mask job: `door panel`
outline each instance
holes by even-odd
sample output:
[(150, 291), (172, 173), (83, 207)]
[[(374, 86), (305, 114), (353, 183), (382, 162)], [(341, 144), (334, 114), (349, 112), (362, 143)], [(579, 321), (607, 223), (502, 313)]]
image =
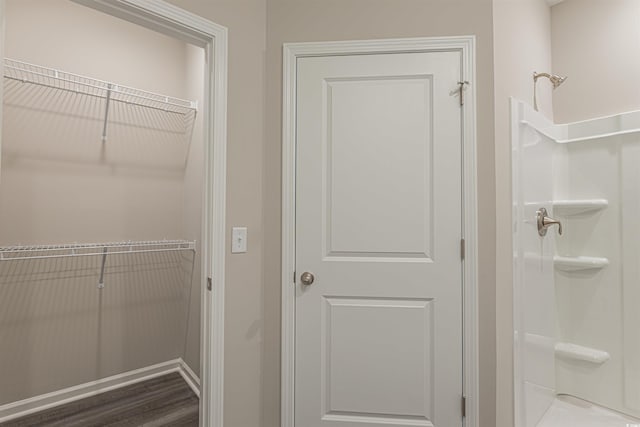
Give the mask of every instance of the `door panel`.
[[(421, 417), (425, 415), (430, 418), (432, 406), (431, 361), (433, 314), (429, 299), (357, 298), (338, 298), (324, 297), (323, 318), (325, 326), (323, 339), (325, 352), (322, 356), (326, 404), (325, 411), (331, 413), (345, 413), (349, 412)], [(398, 329), (405, 331), (402, 335), (397, 333)], [(385, 348), (381, 348), (381, 343), (385, 343)], [(355, 358), (359, 363), (353, 364)]]
[(421, 53), (298, 58), (297, 91), (296, 272), (312, 271), (316, 280), (310, 285), (296, 284), (296, 331), (295, 414), (298, 427), (397, 426), (427, 426), (450, 427), (462, 424), (460, 401), (462, 390), (462, 266), (460, 256), (461, 220), (461, 108), (454, 92), (460, 79), (460, 52)]
[[(431, 96), (431, 79), (427, 76), (390, 77), (330, 80), (326, 84), (327, 106), (326, 117), (327, 148), (327, 163), (323, 172), (326, 176), (327, 256), (360, 256), (364, 257), (399, 256), (428, 257), (431, 220), (431, 177), (423, 171), (430, 170), (432, 145), (429, 103)], [(384, 205), (378, 197), (373, 194), (385, 194)], [(366, 167), (358, 167), (356, 174), (354, 167), (366, 161)], [(399, 171), (389, 165), (403, 164)], [(360, 222), (357, 228), (352, 227), (354, 221)], [(415, 197), (405, 197), (410, 193)]]

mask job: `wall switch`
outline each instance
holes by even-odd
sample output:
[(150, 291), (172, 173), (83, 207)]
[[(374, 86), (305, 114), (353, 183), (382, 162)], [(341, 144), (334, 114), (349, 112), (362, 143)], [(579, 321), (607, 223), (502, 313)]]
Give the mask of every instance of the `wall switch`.
[(247, 227), (232, 227), (232, 244), (231, 253), (247, 253)]

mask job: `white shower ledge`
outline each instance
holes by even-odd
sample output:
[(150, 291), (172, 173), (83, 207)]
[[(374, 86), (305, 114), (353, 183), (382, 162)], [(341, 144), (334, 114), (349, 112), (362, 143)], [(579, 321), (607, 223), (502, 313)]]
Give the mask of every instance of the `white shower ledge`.
[(608, 258), (580, 256), (576, 257), (554, 256), (554, 267), (558, 270), (570, 272), (588, 270), (597, 269), (601, 269), (609, 265), (609, 261)]
[(600, 350), (569, 343), (557, 343), (555, 347), (555, 355), (566, 360), (576, 360), (589, 362), (595, 364), (602, 364), (610, 359), (610, 355), (608, 352)]
[(585, 199), (581, 200), (559, 200), (553, 201), (554, 214), (566, 216), (576, 215), (601, 210), (608, 206), (608, 201), (605, 199)]

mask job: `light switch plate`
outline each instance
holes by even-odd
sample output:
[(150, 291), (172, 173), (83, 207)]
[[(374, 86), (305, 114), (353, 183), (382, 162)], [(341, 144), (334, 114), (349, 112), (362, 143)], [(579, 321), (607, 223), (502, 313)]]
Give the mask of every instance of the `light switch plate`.
[(247, 253), (247, 227), (232, 227), (232, 244), (231, 253)]

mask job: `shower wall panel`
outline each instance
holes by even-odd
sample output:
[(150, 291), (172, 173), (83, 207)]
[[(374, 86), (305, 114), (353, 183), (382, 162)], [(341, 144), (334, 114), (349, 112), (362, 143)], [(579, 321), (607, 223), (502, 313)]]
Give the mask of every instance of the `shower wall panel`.
[[(560, 217), (564, 225), (565, 234), (557, 240), (557, 255), (567, 257), (588, 257), (607, 258), (609, 265), (601, 269), (595, 268), (576, 271), (557, 270), (555, 276), (558, 324), (558, 341), (609, 353), (610, 359), (602, 363), (593, 363), (560, 356), (556, 363), (558, 392), (572, 395), (613, 409), (624, 411), (623, 402), (624, 377), (623, 328), (622, 245), (621, 208), (621, 169), (623, 140), (619, 137), (613, 137), (561, 144), (565, 150), (566, 161), (563, 180), (559, 180), (556, 192), (556, 200), (582, 200), (607, 199), (608, 205), (605, 209)], [(632, 232), (629, 228), (624, 234)]]
[(624, 395), (623, 405), (635, 414), (640, 417), (640, 334), (638, 326), (640, 322), (640, 206), (640, 135), (630, 135), (622, 145), (621, 166), (622, 229), (622, 320), (623, 324), (622, 335), (623, 342), (622, 355), (624, 387), (623, 391)]
[(563, 125), (566, 135), (564, 168), (555, 174), (563, 173), (556, 186), (556, 199), (581, 200), (605, 199), (608, 203), (605, 208), (564, 217), (566, 235), (558, 240), (557, 251), (559, 255), (599, 257), (608, 261), (604, 267), (571, 272), (557, 270), (555, 278), (558, 309), (558, 339), (598, 351), (607, 356), (598, 363), (575, 360), (559, 356), (557, 364), (558, 390), (640, 418), (640, 334), (638, 334), (640, 294), (639, 280), (640, 274), (639, 244), (640, 224), (638, 217), (640, 205), (640, 113), (636, 111)]
[(555, 302), (553, 284), (554, 229), (550, 230), (546, 237), (539, 236), (536, 225), (536, 211), (544, 206), (553, 216), (552, 202), (553, 198), (553, 177), (552, 173), (555, 144), (552, 139), (537, 131), (536, 128), (551, 128), (552, 124), (548, 120), (525, 104), (512, 99), (513, 196), (514, 204), (514, 317), (516, 349), (514, 358), (515, 362), (516, 421), (516, 427), (534, 427), (551, 404), (555, 394), (554, 346), (555, 342)]

